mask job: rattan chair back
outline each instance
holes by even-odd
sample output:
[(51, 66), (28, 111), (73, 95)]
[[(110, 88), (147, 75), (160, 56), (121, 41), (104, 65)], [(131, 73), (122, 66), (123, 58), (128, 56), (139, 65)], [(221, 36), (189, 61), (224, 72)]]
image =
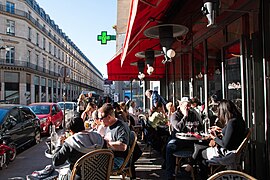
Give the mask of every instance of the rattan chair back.
[(131, 168), (132, 162), (132, 157), (135, 147), (135, 146), (137, 142), (137, 136), (135, 132), (133, 131), (131, 131), (130, 138), (130, 148), (128, 152), (128, 154), (125, 159), (123, 163), (119, 169), (113, 171), (112, 174), (113, 175), (122, 175), (122, 177), (124, 180), (126, 176), (131, 177), (132, 177), (132, 172)]
[(234, 170), (227, 170), (225, 171), (217, 172), (217, 173), (208, 178), (208, 180), (233, 180), (237, 179), (246, 180), (255, 180), (257, 179), (243, 172)]
[(112, 170), (113, 160), (114, 155), (112, 151), (108, 149), (97, 149), (99, 150), (94, 150), (86, 154), (79, 159), (77, 161), (74, 166), (72, 171), (71, 180), (75, 180), (76, 173), (79, 169), (81, 173), (81, 180), (97, 179), (108, 180), (110, 179), (110, 175)]

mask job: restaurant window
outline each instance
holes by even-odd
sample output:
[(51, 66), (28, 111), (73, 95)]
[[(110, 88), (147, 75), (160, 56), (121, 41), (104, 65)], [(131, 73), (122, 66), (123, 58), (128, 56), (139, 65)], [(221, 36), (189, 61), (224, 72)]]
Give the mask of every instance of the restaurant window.
[(193, 97), (197, 97), (200, 101), (204, 101), (205, 97), (204, 96), (205, 87), (204, 86), (204, 76), (207, 72), (205, 70), (204, 59), (205, 61), (204, 51), (204, 47), (203, 43), (201, 43), (194, 47), (193, 54), (193, 70), (191, 67), (191, 74), (193, 71), (194, 78)]
[(208, 86), (208, 95), (213, 96), (211, 95), (216, 95), (219, 100), (222, 98), (221, 73), (221, 50), (224, 45), (225, 41), (225, 37), (223, 31), (224, 30), (221, 30), (215, 34), (207, 39), (208, 55)]
[(224, 58), (225, 80), (225, 87), (226, 99), (232, 100), (236, 105), (240, 111), (241, 113), (242, 111), (242, 91), (241, 93), (242, 85), (241, 78), (240, 59), (240, 45), (239, 41), (236, 42), (226, 47), (224, 47), (224, 53), (225, 60)]
[(27, 105), (31, 103), (31, 75), (30, 74), (26, 74), (26, 94), (25, 92), (26, 99), (26, 103)]
[(39, 94), (41, 94), (39, 92), (40, 78), (39, 76), (34, 76), (34, 83), (35, 87), (34, 85), (35, 89), (34, 92), (35, 90), (35, 102), (40, 102)]
[(14, 64), (15, 56), (15, 48), (13, 47), (10, 47), (6, 48), (6, 63), (10, 64)]
[(227, 26), (227, 42), (232, 42), (237, 40), (240, 39), (243, 31), (242, 28), (242, 18), (240, 18), (236, 20)]
[(4, 97), (7, 102), (10, 103), (19, 104), (19, 73), (8, 72), (4, 72), (5, 89), (5, 93)]
[(15, 12), (15, 4), (11, 2), (7, 1), (6, 4), (6, 11), (12, 14), (16, 13)]
[(46, 102), (46, 79), (45, 78), (41, 78), (41, 102)]
[(7, 25), (6, 32), (8, 35), (15, 35), (15, 21), (9, 20), (7, 20), (7, 24), (5, 25)]

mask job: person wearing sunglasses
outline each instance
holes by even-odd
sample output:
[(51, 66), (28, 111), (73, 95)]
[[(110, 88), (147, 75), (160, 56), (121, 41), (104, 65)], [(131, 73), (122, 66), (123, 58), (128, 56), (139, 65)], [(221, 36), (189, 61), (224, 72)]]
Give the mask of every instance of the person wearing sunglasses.
[(119, 169), (128, 153), (128, 146), (130, 143), (130, 130), (127, 123), (115, 117), (115, 113), (112, 104), (108, 103), (105, 103), (102, 107), (98, 109), (98, 115), (99, 119), (103, 122), (104, 126), (107, 127), (106, 129), (104, 138), (108, 148), (112, 150), (114, 153), (114, 165), (113, 169)]

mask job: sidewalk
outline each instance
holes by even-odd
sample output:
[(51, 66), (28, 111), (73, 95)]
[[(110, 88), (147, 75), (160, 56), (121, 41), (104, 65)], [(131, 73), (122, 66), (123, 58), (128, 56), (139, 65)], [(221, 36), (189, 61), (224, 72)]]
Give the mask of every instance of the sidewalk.
[(136, 163), (135, 165), (136, 169), (136, 179), (162, 179), (162, 180), (166, 179), (166, 171), (162, 169), (161, 164), (162, 166), (163, 161), (164, 161), (161, 154), (158, 152), (152, 149), (151, 152), (151, 157), (150, 154), (150, 147), (147, 147), (146, 144), (139, 142), (138, 143), (141, 148), (143, 152), (142, 156), (140, 158)]

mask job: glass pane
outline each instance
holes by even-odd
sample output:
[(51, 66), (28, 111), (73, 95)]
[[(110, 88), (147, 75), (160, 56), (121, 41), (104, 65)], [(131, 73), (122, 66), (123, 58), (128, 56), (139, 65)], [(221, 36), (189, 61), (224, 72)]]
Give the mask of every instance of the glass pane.
[(241, 113), (242, 106), (241, 105), (242, 94), (241, 93), (241, 78), (240, 59), (239, 57), (240, 53), (240, 46), (239, 42), (231, 45), (225, 49), (225, 62), (224, 60), (225, 68), (225, 84), (226, 98), (233, 101), (239, 109)]

